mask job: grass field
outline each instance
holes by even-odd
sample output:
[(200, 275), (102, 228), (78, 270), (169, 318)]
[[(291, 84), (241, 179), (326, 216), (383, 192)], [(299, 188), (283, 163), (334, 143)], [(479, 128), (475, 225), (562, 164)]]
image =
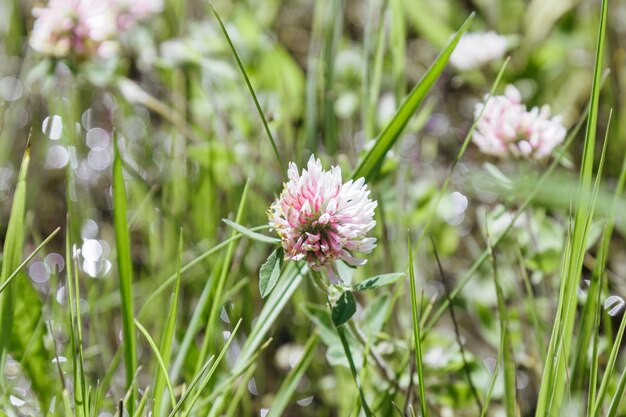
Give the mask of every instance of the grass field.
[(602, 0), (49, 0), (0, 0), (0, 416), (152, 417), (231, 416), (382, 416), (626, 416), (626, 356), (623, 350), (626, 259), (626, 156), (626, 23), (626, 2)]

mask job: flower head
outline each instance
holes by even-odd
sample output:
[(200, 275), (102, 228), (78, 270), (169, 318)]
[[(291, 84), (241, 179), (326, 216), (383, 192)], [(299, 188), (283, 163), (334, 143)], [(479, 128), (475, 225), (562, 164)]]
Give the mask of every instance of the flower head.
[(508, 45), (507, 38), (491, 31), (489, 32), (483, 32), (467, 33), (462, 36), (450, 57), (450, 61), (453, 66), (460, 70), (465, 70), (477, 68), (493, 60), (501, 58), (507, 50)]
[(33, 9), (33, 14), (36, 18), (29, 44), (37, 51), (45, 55), (58, 58), (66, 57), (72, 55), (83, 58), (95, 56), (109, 56), (115, 49), (116, 45), (113, 40), (116, 30), (115, 15), (106, 0), (51, 0), (46, 7)]
[(521, 101), (521, 95), (514, 86), (508, 85), (503, 96), (494, 96), (485, 103), (478, 103), (475, 108), (475, 117), (478, 118), (482, 110), (482, 115), (473, 134), (473, 141), (480, 149), (484, 153), (501, 157), (505, 157), (509, 155), (527, 157), (535, 159), (542, 159), (548, 156), (557, 145), (563, 142), (566, 134), (566, 130), (561, 123), (559, 115), (550, 119), (550, 108), (546, 104), (540, 108), (534, 106), (529, 112)]
[(81, 59), (96, 57), (106, 58), (114, 54), (118, 49), (117, 38), (120, 32), (126, 31), (140, 20), (151, 14), (161, 12), (163, 5), (163, 0), (50, 0), (46, 7), (38, 7), (33, 9), (33, 15), (36, 19), (30, 39), (30, 45), (37, 51), (50, 57), (61, 58), (75, 57)]
[(328, 171), (323, 170), (320, 160), (311, 155), (306, 168), (299, 174), (297, 166), (293, 163), (289, 164), (288, 175), (289, 181), (285, 184), (281, 195), (271, 206), (268, 212), (270, 226), (277, 231), (281, 239), (286, 259), (297, 260), (305, 260), (313, 270), (326, 270), (331, 278), (334, 277), (334, 262), (340, 259), (353, 266), (365, 264), (366, 260), (354, 257), (352, 252), (370, 253), (376, 245), (376, 239), (365, 236), (376, 224), (373, 218), (377, 202), (371, 200), (363, 178), (342, 183), (341, 168), (334, 166)]

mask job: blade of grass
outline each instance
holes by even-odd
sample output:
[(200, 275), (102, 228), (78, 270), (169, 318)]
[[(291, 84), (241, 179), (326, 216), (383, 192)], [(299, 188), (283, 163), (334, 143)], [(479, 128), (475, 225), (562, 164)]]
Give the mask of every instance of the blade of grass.
[[(252, 329), (236, 361), (231, 370), (231, 374), (235, 374), (240, 373), (250, 359), (259, 348), (263, 342), (266, 335), (295, 291), (299, 286), (308, 270), (306, 264), (298, 265), (295, 263), (289, 263), (286, 267), (279, 281), (274, 290), (268, 298), (256, 321), (255, 325)], [(226, 406), (226, 401), (231, 392), (227, 391), (217, 399), (213, 406), (209, 415), (212, 416), (219, 416), (221, 412)]]
[[(5, 287), (0, 294), (0, 375), (4, 375), (5, 363), (9, 354), (20, 363), (21, 369), (31, 382), (31, 390), (36, 396), (41, 409), (47, 410), (51, 401), (54, 380), (49, 369), (51, 356), (44, 344), (44, 326), (39, 326), (42, 321), (42, 303), (39, 295), (28, 279), (9, 279), (14, 271), (20, 268), (25, 237), (25, 225), (28, 169), (30, 162), (30, 135), (23, 156), (11, 207), (3, 248), (2, 267), (0, 274), (0, 283)], [(4, 391), (4, 383), (0, 381), (0, 385)]]
[(215, 358), (214, 356), (211, 356), (205, 363), (200, 370), (194, 377), (189, 385), (182, 395), (178, 402), (170, 413), (168, 417), (174, 417), (175, 415), (180, 409), (188, 397), (194, 389), (201, 381), (203, 376), (213, 362)]
[(406, 33), (405, 16), (403, 12), (402, 0), (390, 0), (391, 19), (390, 36), (390, 43), (392, 59), (392, 70), (394, 90), (396, 101), (398, 104), (406, 94), (406, 79), (405, 75), (406, 59), (406, 46), (407, 38)]
[(425, 381), (423, 373), (422, 352), (422, 342), (420, 332), (420, 321), (418, 313), (417, 293), (416, 289), (414, 268), (413, 253), (410, 236), (410, 231), (407, 235), (407, 247), (409, 258), (409, 277), (411, 296), (412, 319), (413, 325), (413, 334), (416, 365), (420, 397), (420, 405), (422, 416), (427, 417), (431, 415), (428, 407), (428, 403), (425, 390)]
[(257, 110), (262, 122), (264, 128), (269, 139), (276, 158), (284, 175), (286, 175), (286, 168), (281, 158), (273, 136), (266, 119), (250, 81), (246, 71), (242, 63), (235, 47), (225, 27), (219, 14), (212, 1), (208, 0), (209, 5), (217, 20), (221, 30), (229, 46), (239, 68), (244, 78), (245, 82), (252, 97)]
[[(573, 391), (581, 390), (583, 383), (583, 377), (588, 349), (589, 341), (593, 332), (595, 338), (597, 326), (601, 323), (596, 323), (596, 313), (600, 306), (600, 294), (602, 291), (602, 278), (607, 261), (609, 248), (619, 201), (623, 192), (626, 181), (626, 158), (623, 163), (617, 186), (611, 203), (602, 237), (596, 264), (594, 268), (590, 286), (588, 292), (588, 297), (582, 312), (573, 364), (572, 383)], [(605, 137), (605, 149), (608, 142), (608, 122), (607, 127), (607, 134)], [(591, 359), (596, 359), (593, 355)]]
[[(626, 366), (623, 371), (614, 394), (610, 405), (609, 410), (606, 415), (608, 417), (614, 417), (616, 416), (622, 401), (626, 395)], [(622, 318), (622, 323), (626, 322), (626, 315)]]
[(50, 235), (29, 254), (24, 260), (3, 282), (0, 286), (0, 294), (5, 290), (12, 281), (42, 248), (53, 239), (60, 230), (60, 227), (57, 227)]
[(595, 304), (593, 328), (599, 330), (593, 332), (590, 372), (587, 407), (587, 415), (591, 416), (596, 404), (596, 396), (598, 372), (598, 364), (599, 360), (598, 355), (598, 349), (600, 325), (601, 306), (600, 302), (601, 292), (599, 289), (595, 294)]
[(250, 238), (250, 239), (264, 243), (279, 244), (281, 239), (271, 237), (266, 235), (255, 232), (239, 224), (228, 219), (222, 219), (223, 222), (237, 231), (246, 237)]
[(366, 154), (350, 177), (357, 178), (363, 177), (367, 180), (371, 179), (376, 173), (387, 153), (398, 139), (413, 114), (422, 102), (428, 92), (432, 87), (445, 67), (451, 54), (463, 33), (467, 30), (474, 16), (472, 13), (447, 45), (421, 79), (405, 99), (392, 119), (386, 126), (376, 140), (375, 144), (370, 151)]
[[(623, 162), (617, 185), (613, 197), (607, 218), (597, 259), (588, 293), (589, 295), (588, 300), (581, 314), (582, 318), (579, 331), (574, 369), (572, 377), (572, 384), (575, 390), (582, 388), (582, 374), (585, 368), (585, 362), (588, 343), (592, 330), (596, 328), (595, 324), (589, 319), (590, 315), (586, 310), (596, 311), (599, 307), (599, 298), (592, 294), (602, 293), (601, 278), (607, 261), (609, 249), (619, 202), (624, 190), (624, 186), (626, 183), (626, 157)], [(605, 137), (605, 144), (608, 138)]]
[(132, 385), (137, 366), (133, 300), (132, 287), (132, 266), (130, 240), (127, 222), (127, 208), (125, 184), (122, 171), (122, 164), (117, 142), (117, 138), (113, 138), (114, 146), (113, 179), (114, 224), (119, 281), (122, 304), (122, 315), (124, 358), (126, 377), (126, 388), (131, 390), (127, 407), (128, 412), (133, 415), (135, 407), (135, 390)]
[(216, 370), (227, 350), (234, 338), (241, 324), (242, 320), (243, 319), (239, 319), (223, 348), (220, 352), (204, 379), (197, 389), (190, 402), (187, 409), (183, 413), (183, 417), (188, 417), (192, 411), (195, 404), (199, 398), (201, 394), (207, 386), (210, 381), (212, 376)]
[[(558, 342), (551, 343), (551, 347), (559, 345), (553, 366), (547, 366), (542, 377), (536, 412), (536, 416), (554, 415), (561, 409), (565, 388), (568, 382), (568, 376), (567, 363), (571, 350), (577, 303), (576, 291), (581, 270), (595, 204), (595, 199), (589, 199), (592, 181), (598, 112), (605, 38), (607, 11), (607, 1), (603, 0), (598, 33), (594, 72), (589, 111), (589, 116), (586, 129), (580, 177), (580, 187), (581, 191), (574, 219), (574, 227), (572, 236), (571, 255), (563, 271), (561, 281), (565, 291), (559, 299), (562, 317), (556, 319), (551, 338)], [(548, 350), (548, 358), (552, 358), (554, 351)]]
[(366, 79), (365, 85), (367, 89), (367, 94), (365, 100), (366, 110), (363, 122), (364, 125), (365, 139), (368, 140), (374, 136), (374, 132), (376, 128), (377, 114), (377, 106), (379, 99), (382, 79), (384, 56), (386, 42), (385, 17), (388, 5), (388, 0), (383, 0), (378, 12), (378, 20), (375, 26), (377, 28), (376, 35), (376, 44), (374, 58), (373, 72), (371, 78)]
[(293, 367), (279, 388), (274, 397), (267, 417), (279, 417), (283, 415), (285, 409), (288, 405), (289, 401), (296, 389), (297, 385), (311, 363), (314, 357), (315, 349), (318, 344), (319, 338), (317, 333), (313, 333), (309, 338), (305, 346), (301, 357), (297, 365)]
[(337, 129), (337, 123), (335, 111), (335, 102), (336, 98), (335, 89), (335, 63), (337, 51), (337, 47), (342, 30), (344, 14), (344, 0), (328, 0), (324, 2), (327, 6), (326, 14), (323, 26), (323, 45), (321, 62), (323, 73), (323, 98), (322, 102), (323, 140), (325, 146), (331, 154), (337, 153), (339, 147)]
[(185, 358), (187, 358), (188, 353), (191, 346), (195, 339), (197, 333), (201, 328), (205, 313), (206, 307), (208, 303), (212, 286), (212, 283), (215, 279), (217, 273), (217, 269), (214, 269), (204, 286), (190, 320), (179, 347), (176, 357), (172, 366), (171, 375), (171, 379), (176, 381), (183, 366)]
[(605, 395), (607, 394), (611, 381), (610, 379), (614, 371), (621, 344), (626, 326), (626, 314), (622, 319), (615, 338), (601, 383), (599, 391), (598, 391), (593, 412), (593, 416), (600, 416)]
[[(167, 318), (161, 341), (160, 350), (162, 355), (163, 363), (165, 370), (169, 366), (171, 355), (173, 342), (175, 337), (176, 318), (178, 307), (178, 303), (181, 275), (181, 270), (183, 246), (183, 235), (182, 230), (180, 232), (178, 253), (177, 268), (177, 277), (174, 292), (171, 298), (170, 307)], [(157, 417), (161, 415), (161, 406), (167, 406), (167, 403), (163, 403), (163, 395), (164, 385), (169, 378), (167, 373), (156, 371), (155, 381), (153, 414)], [(171, 402), (173, 407), (175, 402)]]
[(149, 397), (150, 392), (150, 388), (148, 385), (145, 390), (136, 410), (133, 416), (134, 417), (141, 417), (146, 404)]
[[(348, 361), (350, 370), (360, 395), (361, 405), (366, 416), (366, 417), (370, 417), (374, 415), (373, 414), (370, 409), (366, 401), (365, 395), (363, 391), (361, 383), (348, 342), (345, 333), (344, 325), (343, 326), (335, 327), (341, 341), (342, 346), (345, 354)], [(331, 310), (333, 309), (329, 301), (328, 305)]]
[(260, 355), (271, 343), (272, 339), (270, 338), (261, 346), (259, 348), (246, 363), (241, 366), (239, 372), (235, 373), (231, 373), (231, 375), (211, 391), (211, 393), (201, 400), (200, 407), (206, 407), (210, 403), (215, 401), (218, 396), (227, 391), (238, 378), (243, 375), (251, 369), (255, 368), (257, 359)]
[(10, 275), (11, 271), (18, 269), (21, 260), (24, 241), (24, 220), (26, 208), (26, 180), (28, 168), (30, 161), (30, 149), (28, 143), (23, 157), (17, 184), (14, 194), (6, 235), (4, 239), (2, 266), (0, 282), (8, 289), (0, 295), (0, 374), (4, 376), (4, 369), (6, 358), (9, 348), (9, 342), (11, 336), (15, 305), (15, 293), (14, 286), (5, 283)]
[[(202, 262), (203, 261), (210, 256), (217, 253), (222, 249), (228, 246), (230, 243), (242, 238), (243, 234), (236, 234), (201, 254), (184, 265), (180, 270), (181, 275), (185, 273)], [(137, 316), (141, 317), (149, 305), (161, 295), (168, 287), (176, 282), (179, 271), (177, 271), (168, 277), (157, 289), (153, 291), (144, 303)], [(269, 228), (268, 224), (248, 229), (253, 232)]]
[[(66, 265), (67, 277), (66, 284), (68, 311), (70, 322), (69, 329), (72, 351), (76, 353), (71, 355), (73, 367), (74, 387), (73, 392), (75, 408), (77, 417), (83, 417), (88, 415), (87, 410), (87, 403), (85, 389), (86, 385), (84, 371), (83, 343), (82, 342), (82, 325), (80, 305), (80, 288), (78, 282), (78, 273), (77, 258), (71, 244), (71, 237), (69, 233), (66, 236)], [(66, 230), (71, 230), (70, 218), (68, 214)]]
[(171, 381), (168, 375), (167, 367), (163, 360), (162, 356), (152, 337), (150, 335), (148, 331), (135, 319), (134, 323), (138, 330), (143, 334), (147, 341), (154, 354), (160, 369), (165, 381), (169, 394), (172, 405), (176, 402), (174, 392)]
[(498, 353), (495, 365), (493, 371), (489, 386), (484, 398), (483, 405), (480, 417), (486, 417), (487, 413), (495, 385), (498, 377), (503, 354), (505, 347), (505, 333), (501, 332), (500, 336), (500, 340)]
[(244, 383), (241, 383), (237, 389), (227, 410), (225, 416), (230, 417), (234, 416), (237, 409), (242, 398), (248, 387), (248, 384), (244, 381), (249, 381), (253, 376), (256, 369), (256, 364), (253, 365), (245, 374), (243, 378)]
[(479, 412), (483, 409), (483, 406), (472, 378), (469, 365), (467, 361), (464, 344), (461, 338), (458, 321), (456, 317), (455, 310), (450, 297), (450, 292), (447, 277), (443, 269), (439, 256), (436, 244), (434, 239), (431, 235), (431, 243), (433, 248), (433, 252), (439, 272), (441, 281), (444, 287), (444, 292), (448, 300), (450, 316), (452, 322), (456, 340), (459, 348), (467, 381), (474, 400)]
[(514, 355), (508, 323), (508, 318), (503, 291), (499, 279), (496, 255), (489, 243), (490, 240), (488, 231), (486, 235), (492, 265), (494, 284), (496, 290), (497, 304), (500, 321), (501, 340), (503, 345), (502, 358), (504, 365), (505, 392), (504, 397), (507, 417), (516, 417), (518, 414), (517, 410), (516, 387), (516, 365), (514, 361)]
[[(205, 333), (203, 342), (199, 357), (198, 364), (202, 363), (208, 354), (214, 333), (216, 320), (218, 319), (219, 311), (222, 307), (222, 297), (224, 288), (228, 275), (231, 262), (235, 247), (235, 241), (228, 245), (220, 270), (220, 275), (215, 285), (212, 295), (212, 302), (205, 329)], [(244, 187), (235, 219), (235, 223), (240, 223), (242, 219), (249, 185), (249, 181), (247, 181)], [(233, 230), (231, 237), (236, 233)]]
[(543, 331), (545, 327), (543, 322), (540, 322), (537, 312), (538, 310), (535, 296), (526, 268), (525, 262), (520, 245), (517, 245), (517, 256), (519, 265), (527, 295), (527, 309), (530, 313), (533, 330), (535, 334), (536, 343), (540, 357), (545, 358), (546, 356), (546, 350)]

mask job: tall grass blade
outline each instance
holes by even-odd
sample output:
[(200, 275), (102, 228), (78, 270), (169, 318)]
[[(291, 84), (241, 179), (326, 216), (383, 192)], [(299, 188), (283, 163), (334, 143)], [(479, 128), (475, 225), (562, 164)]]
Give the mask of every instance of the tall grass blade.
[(137, 366), (133, 300), (132, 286), (133, 274), (132, 268), (130, 238), (127, 220), (127, 207), (125, 183), (122, 170), (122, 162), (117, 143), (117, 138), (114, 139), (113, 186), (113, 211), (119, 281), (122, 304), (122, 316), (124, 359), (126, 378), (126, 389), (131, 391), (126, 407), (131, 416), (135, 408), (135, 389), (132, 385)]
[[(616, 389), (612, 399), (610, 405), (609, 409), (606, 415), (608, 417), (615, 417), (620, 407), (621, 403), (626, 395), (626, 367), (625, 367), (620, 378)], [(622, 320), (623, 323), (626, 322), (626, 314)]]
[(548, 358), (555, 356), (554, 365), (546, 366), (542, 379), (536, 412), (536, 416), (554, 415), (561, 409), (565, 388), (568, 383), (568, 375), (567, 362), (569, 358), (572, 346), (573, 328), (576, 315), (577, 298), (576, 293), (590, 228), (590, 224), (596, 201), (590, 197), (594, 158), (598, 112), (605, 38), (607, 10), (607, 1), (603, 0), (598, 33), (593, 82), (586, 130), (582, 163), (580, 177), (580, 187), (581, 191), (574, 219), (574, 225), (571, 244), (571, 255), (568, 259), (562, 272), (561, 284), (564, 289), (561, 293), (558, 309), (561, 315), (556, 318), (552, 333), (550, 346), (548, 352)]
[(239, 68), (244, 78), (245, 82), (252, 97), (266, 133), (270, 142), (276, 158), (284, 175), (286, 175), (286, 168), (280, 156), (279, 152), (265, 116), (252, 86), (246, 71), (242, 63), (235, 47), (225, 27), (219, 14), (212, 1), (208, 0), (210, 7), (216, 18), (223, 34), (229, 46)]
[[(30, 159), (30, 146), (27, 144), (20, 168), (4, 242), (0, 280), (4, 288), (0, 295), (0, 375), (4, 375), (5, 365), (8, 353), (20, 363), (23, 370), (32, 383), (32, 390), (37, 397), (41, 410), (48, 410), (54, 385), (50, 370), (51, 355), (43, 344), (43, 326), (40, 326), (42, 313), (42, 301), (28, 279), (14, 279), (11, 275), (20, 268), (24, 243), (26, 206), (27, 176)], [(18, 272), (18, 278), (24, 272)]]
[(200, 370), (194, 377), (176, 405), (174, 407), (168, 417), (174, 417), (177, 412), (179, 411), (186, 400), (203, 378), (206, 372), (214, 361), (215, 357), (211, 356), (205, 363)]
[(176, 402), (174, 392), (170, 378), (168, 376), (168, 372), (167, 367), (157, 346), (153, 339), (150, 335), (148, 331), (135, 319), (134, 321), (135, 325), (139, 331), (143, 334), (147, 341), (157, 360), (157, 363), (161, 372), (164, 377), (165, 383), (167, 387), (171, 402), (173, 404)]
[(335, 327), (338, 334), (345, 354), (348, 361), (349, 367), (359, 393), (361, 401), (361, 405), (366, 416), (367, 417), (374, 416), (370, 408), (367, 403), (360, 379), (359, 375), (357, 371), (347, 338), (345, 334), (345, 327)]
[[(227, 277), (230, 269), (230, 265), (236, 244), (233, 240), (229, 245), (226, 251), (220, 270), (220, 274), (212, 292), (212, 301), (211, 306), (207, 320), (203, 344), (200, 353), (198, 364), (203, 363), (208, 354), (214, 333), (220, 309), (222, 308), (222, 300), (223, 292)], [(249, 187), (249, 181), (247, 181), (244, 187), (235, 219), (235, 223), (240, 223), (243, 215), (247, 194)], [(233, 237), (236, 232), (233, 230), (231, 237)]]
[(504, 363), (504, 372), (505, 392), (504, 397), (507, 417), (515, 417), (518, 415), (516, 393), (516, 366), (514, 360), (514, 354), (508, 324), (508, 318), (503, 291), (499, 281), (497, 260), (493, 249), (489, 243), (489, 237), (487, 237), (488, 246), (492, 262), (494, 285), (496, 290), (497, 304), (500, 321), (500, 325), (502, 349), (502, 359)]
[(285, 409), (288, 405), (289, 401), (296, 389), (297, 385), (313, 360), (315, 351), (319, 340), (317, 333), (313, 333), (309, 338), (305, 346), (301, 357), (297, 365), (293, 367), (279, 388), (273, 400), (267, 417), (279, 417), (283, 415)]
[(188, 405), (187, 411), (183, 412), (183, 417), (187, 417), (191, 412), (195, 404), (204, 390), (207, 386), (211, 379), (213, 375), (233, 340), (243, 320), (239, 319), (223, 348), (218, 355), (212, 366), (207, 373), (201, 384), (200, 384)]
[[(176, 280), (175, 288), (171, 298), (170, 305), (165, 327), (162, 335), (160, 347), (164, 368), (167, 370), (170, 362), (173, 342), (174, 342), (179, 293), (181, 277), (181, 270), (183, 246), (183, 235), (182, 230), (180, 232), (178, 254)], [(154, 391), (154, 398), (153, 415), (157, 416), (161, 416), (161, 407), (167, 403), (163, 404), (163, 392), (165, 384), (169, 378), (168, 374), (157, 370), (155, 378)], [(174, 406), (174, 401), (171, 405)]]
[[(250, 359), (256, 354), (263, 343), (267, 334), (272, 326), (279, 317), (283, 309), (288, 302), (295, 291), (299, 286), (308, 270), (307, 265), (299, 265), (290, 262), (283, 272), (282, 276), (275, 288), (268, 298), (263, 308), (256, 319), (256, 323), (252, 329), (236, 361), (231, 370), (231, 375), (240, 373), (248, 367)], [(226, 392), (217, 399), (211, 411), (210, 416), (219, 416), (221, 411), (226, 405), (227, 398), (230, 393)]]
[(396, 113), (380, 134), (371, 150), (365, 155), (351, 176), (353, 178), (365, 177), (368, 180), (374, 177), (380, 165), (384, 159), (387, 153), (398, 139), (413, 114), (422, 102), (428, 92), (434, 84), (445, 67), (452, 52), (456, 46), (459, 40), (468, 28), (473, 18), (472, 13), (450, 41), (421, 79), (405, 99)]
[(147, 401), (147, 400), (150, 396), (150, 386), (146, 387), (146, 388), (134, 414), (133, 417), (140, 417), (145, 414), (143, 414)]
[(423, 365), (422, 342), (420, 332), (420, 320), (418, 312), (419, 309), (417, 299), (417, 294), (414, 269), (413, 252), (409, 233), (407, 236), (407, 245), (409, 260), (409, 277), (411, 296), (412, 319), (413, 325), (413, 339), (414, 344), (416, 365), (418, 380), (420, 399), (420, 405), (422, 416), (426, 417), (430, 416), (426, 394), (425, 387), (426, 386), (423, 371)]
[[(68, 311), (70, 321), (69, 330), (72, 349), (75, 354), (71, 355), (73, 368), (74, 386), (73, 392), (76, 417), (84, 417), (88, 415), (86, 393), (86, 384), (84, 370), (84, 365), (82, 335), (82, 325), (80, 303), (80, 289), (78, 281), (78, 276), (77, 257), (74, 252), (71, 243), (71, 237), (67, 232), (65, 245), (66, 249), (66, 267), (67, 275), (66, 284)], [(67, 223), (67, 230), (71, 230), (72, 225), (68, 214)]]

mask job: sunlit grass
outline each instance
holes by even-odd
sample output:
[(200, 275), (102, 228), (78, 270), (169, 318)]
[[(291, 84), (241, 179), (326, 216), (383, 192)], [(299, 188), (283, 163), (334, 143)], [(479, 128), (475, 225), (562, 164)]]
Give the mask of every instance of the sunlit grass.
[[(436, 2), (393, 0), (290, 2), (164, 1), (162, 9), (114, 35), (118, 47), (110, 58), (76, 50), (50, 60), (28, 45), (34, 22), (28, 4), (5, 0), (6, 18), (0, 18), (0, 112), (0, 415), (13, 416), (328, 416), (558, 416), (562, 415), (617, 416), (625, 413), (626, 374), (621, 346), (626, 328), (622, 285), (626, 168), (621, 90), (625, 74), (614, 61), (621, 27), (606, 17), (625, 12), (622, 4), (554, 1), (551, 15), (532, 2)], [(314, 154), (326, 165), (339, 165), (347, 182), (365, 178), (369, 198), (376, 201), (375, 227), (367, 232), (378, 241), (366, 264), (355, 268), (340, 260), (334, 264), (337, 282), (285, 249), (285, 237), (268, 226), (268, 208), (281, 192), (290, 160), (299, 165)], [(550, 103), (567, 128), (567, 138), (545, 159), (485, 156), (472, 142), (484, 109), (474, 112), (476, 102), (498, 99), (508, 83), (517, 86), (527, 107)], [(508, 37), (506, 55), (466, 72), (447, 63), (464, 33), (493, 30)], [(324, 228), (321, 221), (306, 231), (315, 234)], [(311, 195), (330, 191), (310, 188)]]

